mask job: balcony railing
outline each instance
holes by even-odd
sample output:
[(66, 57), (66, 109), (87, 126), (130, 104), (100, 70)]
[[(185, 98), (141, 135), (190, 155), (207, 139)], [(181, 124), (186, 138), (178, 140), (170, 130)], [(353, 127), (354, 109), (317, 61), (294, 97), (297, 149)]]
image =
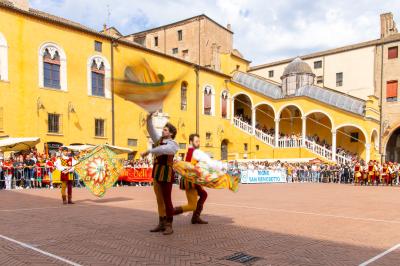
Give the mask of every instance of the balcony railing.
[(324, 147), (318, 144), (313, 141), (307, 140), (305, 140), (305, 142), (306, 148), (321, 156), (326, 158), (330, 160), (332, 160), (332, 152), (331, 150)]
[(281, 148), (297, 148), (302, 146), (302, 142), (301, 138), (297, 139), (287, 138), (280, 138), (278, 141), (278, 147)]
[(234, 118), (233, 121), (234, 125), (240, 129), (246, 132), (246, 133), (253, 134), (253, 130), (252, 126), (236, 118)]
[[(332, 152), (331, 150), (312, 141), (305, 139), (305, 148), (316, 154), (329, 160), (333, 160)], [(278, 139), (278, 143), (277, 148), (298, 148), (303, 147), (303, 143), (302, 138), (295, 139), (289, 138), (283, 138)], [(256, 138), (269, 145), (275, 147), (275, 137), (265, 133), (258, 129), (255, 129), (254, 132)], [(234, 126), (249, 134), (253, 135), (253, 127), (249, 124), (236, 118), (233, 118), (233, 122)], [(337, 163), (341, 164), (350, 163), (351, 159), (341, 155), (336, 154), (336, 159)]]
[(270, 145), (273, 146), (275, 145), (275, 141), (274, 137), (265, 133), (258, 129), (255, 129), (255, 136), (259, 139), (265, 143)]

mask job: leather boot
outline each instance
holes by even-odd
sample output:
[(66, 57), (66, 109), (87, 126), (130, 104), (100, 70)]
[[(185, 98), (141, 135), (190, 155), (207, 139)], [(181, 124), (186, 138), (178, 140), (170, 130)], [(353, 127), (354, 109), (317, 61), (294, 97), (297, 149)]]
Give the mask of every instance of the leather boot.
[(151, 232), (161, 232), (165, 231), (165, 217), (159, 217), (159, 224), (153, 229), (149, 231)]
[(201, 219), (200, 217), (201, 211), (202, 213), (203, 206), (199, 204), (197, 204), (197, 208), (196, 209), (193, 213), (193, 215), (191, 221), (192, 224), (208, 224), (208, 222)]
[(183, 213), (183, 208), (181, 207), (175, 207), (174, 210), (174, 215), (178, 215)]
[(74, 204), (76, 203), (72, 202), (72, 196), (68, 196), (68, 204)]
[(165, 232), (164, 230), (163, 235), (170, 235), (174, 232), (173, 231), (172, 227), (173, 217), (167, 217), (166, 219), (165, 228)]
[(67, 204), (67, 197), (64, 195), (62, 195), (63, 204)]

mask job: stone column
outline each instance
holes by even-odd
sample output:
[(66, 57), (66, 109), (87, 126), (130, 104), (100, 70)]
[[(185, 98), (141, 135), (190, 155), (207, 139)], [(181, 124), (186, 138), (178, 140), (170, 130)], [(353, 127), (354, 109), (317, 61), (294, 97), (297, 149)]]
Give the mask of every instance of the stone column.
[(231, 104), (231, 111), (230, 109), (231, 113), (230, 111), (231, 118), (231, 122), (233, 125), (234, 121), (235, 114), (234, 107), (234, 99), (232, 96), (231, 101), (233, 101), (229, 104)]
[(255, 135), (256, 118), (256, 108), (252, 108), (252, 134)]
[(365, 146), (366, 150), (366, 154), (365, 159), (367, 163), (370, 161), (370, 150), (371, 144), (369, 143), (368, 142)]
[(337, 147), (336, 140), (336, 130), (332, 130), (332, 160), (335, 161), (336, 161), (336, 145)]
[(303, 116), (302, 119), (302, 146), (305, 147), (306, 145), (306, 125), (307, 117)]
[(279, 133), (279, 127), (280, 119), (275, 119), (275, 147), (278, 147)]

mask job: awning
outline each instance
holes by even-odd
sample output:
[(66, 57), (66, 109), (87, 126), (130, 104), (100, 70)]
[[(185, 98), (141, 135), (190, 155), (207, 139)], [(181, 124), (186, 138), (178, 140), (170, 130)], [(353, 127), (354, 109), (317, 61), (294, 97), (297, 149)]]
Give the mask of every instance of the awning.
[(12, 151), (16, 151), (29, 150), (29, 149), (34, 147), (40, 142), (40, 138), (36, 137), (30, 137), (28, 138), (12, 138), (0, 139), (0, 151), (5, 152)]
[[(63, 146), (70, 150), (75, 151), (88, 151), (92, 150), (98, 146), (88, 145), (71, 145), (69, 146)], [(117, 154), (132, 153), (133, 151), (132, 149), (116, 146), (109, 145), (107, 144), (102, 144), (107, 147)]]

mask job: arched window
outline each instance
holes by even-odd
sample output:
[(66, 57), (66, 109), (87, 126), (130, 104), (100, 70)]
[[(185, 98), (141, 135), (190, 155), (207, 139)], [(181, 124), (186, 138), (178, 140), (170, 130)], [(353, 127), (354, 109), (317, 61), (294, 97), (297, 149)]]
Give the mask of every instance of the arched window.
[(0, 34), (0, 80), (7, 81), (8, 81), (8, 47), (7, 42), (5, 38), (1, 32)]
[[(44, 54), (43, 59), (44, 87), (60, 89), (61, 88), (60, 83), (60, 58), (59, 54), (57, 50), (52, 50), (50, 48), (46, 48)], [(51, 55), (50, 50), (52, 53)]]
[(221, 95), (221, 114), (222, 118), (229, 118), (229, 95), (227, 91), (223, 91)]
[(39, 52), (39, 87), (51, 88), (56, 89), (60, 89), (66, 91), (67, 89), (66, 66), (66, 57), (64, 51), (60, 47), (53, 43), (46, 43), (40, 47)]
[(110, 83), (110, 66), (108, 62), (104, 57), (96, 55), (88, 59), (88, 77), (87, 75), (88, 81), (88, 93), (89, 95), (102, 97), (111, 98)]
[(98, 66), (95, 61), (95, 60), (93, 60), (91, 68), (91, 76), (92, 84), (91, 95), (104, 97), (105, 95), (104, 83), (105, 79), (105, 71), (104, 64), (102, 61)]
[(181, 84), (181, 110), (187, 110), (187, 89), (188, 83), (185, 81), (184, 80)]
[(204, 89), (203, 94), (204, 92), (203, 107), (204, 105), (203, 112), (206, 115), (214, 115), (214, 103), (213, 98), (214, 92), (212, 87), (207, 85)]

